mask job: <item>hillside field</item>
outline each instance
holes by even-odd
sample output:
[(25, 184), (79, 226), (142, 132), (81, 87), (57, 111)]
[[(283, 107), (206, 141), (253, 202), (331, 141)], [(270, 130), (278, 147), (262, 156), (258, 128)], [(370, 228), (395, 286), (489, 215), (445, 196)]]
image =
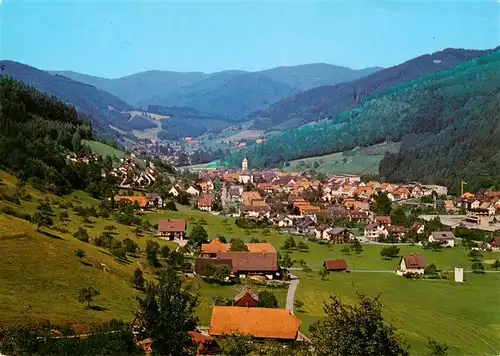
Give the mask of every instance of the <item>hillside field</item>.
[(340, 174), (378, 174), (379, 164), (386, 152), (391, 152), (396, 153), (399, 151), (400, 143), (387, 143), (366, 147), (360, 148), (346, 152), (347, 153), (340, 152), (322, 156), (306, 158), (290, 161), (290, 166), (284, 168), (284, 170), (289, 172), (313, 169), (318, 172)]
[(104, 157), (106, 156), (115, 157), (119, 159), (123, 158), (125, 156), (125, 152), (122, 151), (110, 146), (100, 142), (96, 141), (92, 141), (82, 140), (82, 144), (90, 147), (91, 150), (97, 155), (101, 155)]
[(348, 303), (357, 303), (356, 291), (375, 298), (380, 292), (380, 300), (383, 306), (385, 319), (396, 327), (410, 345), (410, 355), (428, 355), (428, 350), (425, 345), (429, 336), (449, 346), (449, 355), (492, 355), (500, 353), (500, 311), (498, 307), (498, 286), (500, 282), (500, 273), (491, 273), (484, 275), (465, 274), (465, 281), (462, 285), (452, 281), (432, 280), (410, 280), (388, 273), (332, 273), (323, 281), (317, 273), (297, 272), (300, 279), (296, 297), (304, 302), (303, 312), (295, 312), (303, 322), (301, 329), (306, 331), (313, 321), (322, 318), (324, 302), (328, 302), (330, 295), (336, 295)]

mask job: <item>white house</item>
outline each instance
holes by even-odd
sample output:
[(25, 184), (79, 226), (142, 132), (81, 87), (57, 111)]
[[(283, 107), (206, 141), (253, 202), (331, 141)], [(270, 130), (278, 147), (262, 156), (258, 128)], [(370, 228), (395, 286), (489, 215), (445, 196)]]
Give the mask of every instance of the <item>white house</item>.
[(192, 195), (198, 195), (200, 194), (199, 190), (193, 187), (194, 186), (189, 186), (189, 187), (186, 191), (187, 194)]
[(415, 273), (423, 275), (425, 266), (424, 259), (424, 255), (413, 254), (403, 256), (400, 261), (400, 266), (398, 270), (397, 269), (397, 274), (401, 276), (407, 273)]
[(287, 216), (282, 216), (277, 219), (277, 225), (280, 227), (289, 227), (293, 226), (293, 220)]
[(440, 231), (436, 232), (432, 232), (429, 236), (428, 242), (434, 242), (436, 241), (441, 243), (446, 247), (454, 247), (455, 243), (455, 238), (454, 234), (450, 231)]
[(320, 225), (315, 228), (314, 233), (316, 237), (316, 238), (323, 239), (329, 239), (329, 237), (328, 232), (332, 230), (332, 228), (327, 225)]
[(376, 223), (372, 223), (365, 226), (364, 233), (364, 237), (368, 239), (375, 239), (381, 236), (388, 236), (388, 232), (385, 226), (381, 224)]
[(168, 193), (173, 196), (176, 197), (180, 194), (180, 190), (174, 186), (174, 187), (171, 188)]

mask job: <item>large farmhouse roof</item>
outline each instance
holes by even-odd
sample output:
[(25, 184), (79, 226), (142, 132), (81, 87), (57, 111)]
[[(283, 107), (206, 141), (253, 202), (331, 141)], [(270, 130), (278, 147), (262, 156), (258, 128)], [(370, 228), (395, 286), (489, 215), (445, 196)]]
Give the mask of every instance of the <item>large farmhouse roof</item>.
[(257, 338), (293, 340), (297, 338), (299, 328), (301, 321), (285, 309), (263, 308), (249, 308), (230, 306), (215, 306), (213, 309), (209, 333), (212, 335), (219, 335), (239, 333)]
[(182, 219), (164, 219), (159, 221), (158, 227), (158, 231), (161, 232), (185, 232), (186, 228), (186, 221)]

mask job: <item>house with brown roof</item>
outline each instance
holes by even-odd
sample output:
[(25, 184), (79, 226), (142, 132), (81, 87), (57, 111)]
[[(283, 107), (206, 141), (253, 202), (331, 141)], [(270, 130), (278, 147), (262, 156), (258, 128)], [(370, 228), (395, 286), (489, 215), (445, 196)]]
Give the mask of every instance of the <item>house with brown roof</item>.
[(258, 295), (253, 292), (252, 292), (250, 288), (246, 287), (236, 296), (234, 297), (233, 302), (233, 306), (244, 307), (257, 307), (259, 299)]
[(348, 272), (348, 268), (347, 261), (343, 259), (332, 259), (328, 260), (324, 260), (323, 266), (326, 270), (336, 272)]
[(424, 259), (424, 255), (414, 254), (410, 254), (401, 258), (397, 272), (398, 275), (404, 275), (407, 273), (415, 273), (423, 275), (425, 267)]
[(212, 336), (218, 336), (229, 335), (237, 333), (250, 336), (255, 339), (268, 339), (282, 341), (292, 341), (297, 339), (299, 332), (299, 328), (301, 321), (287, 310), (274, 308), (259, 308), (255, 307), (249, 308), (245, 308), (233, 306), (215, 306), (212, 311), (212, 315), (209, 333)]
[(394, 226), (387, 226), (386, 228), (388, 235), (396, 238), (399, 240), (407, 233), (408, 229), (403, 226), (398, 226), (392, 225)]
[(159, 237), (167, 239), (171, 241), (185, 240), (186, 236), (187, 224), (186, 220), (182, 219), (161, 219), (158, 224), (158, 235)]
[(375, 216), (374, 222), (388, 226), (392, 225), (391, 224), (391, 220), (390, 216), (377, 216), (376, 218)]
[(210, 212), (212, 210), (212, 206), (215, 200), (215, 196), (210, 194), (205, 194), (207, 195), (203, 195), (198, 198), (197, 206), (199, 210), (208, 211)]
[(221, 242), (217, 237), (208, 244), (202, 244), (200, 257), (196, 262), (195, 272), (199, 274), (202, 272), (202, 264), (221, 264), (215, 261), (224, 261), (222, 264), (226, 264), (232, 270), (232, 275), (244, 278), (248, 275), (262, 275), (269, 279), (273, 279), (280, 275), (277, 260), (277, 250), (269, 243), (244, 243), (249, 251), (240, 251), (236, 252), (230, 251), (230, 244)]
[(351, 234), (348, 229), (341, 227), (335, 227), (327, 231), (327, 238), (331, 243), (336, 244), (344, 244), (349, 242), (351, 238)]

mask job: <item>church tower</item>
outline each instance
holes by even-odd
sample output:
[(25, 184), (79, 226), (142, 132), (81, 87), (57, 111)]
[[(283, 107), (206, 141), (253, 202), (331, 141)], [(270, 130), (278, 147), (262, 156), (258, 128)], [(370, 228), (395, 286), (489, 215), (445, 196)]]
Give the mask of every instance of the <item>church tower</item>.
[(248, 161), (246, 157), (245, 157), (242, 162), (242, 170), (248, 170)]

